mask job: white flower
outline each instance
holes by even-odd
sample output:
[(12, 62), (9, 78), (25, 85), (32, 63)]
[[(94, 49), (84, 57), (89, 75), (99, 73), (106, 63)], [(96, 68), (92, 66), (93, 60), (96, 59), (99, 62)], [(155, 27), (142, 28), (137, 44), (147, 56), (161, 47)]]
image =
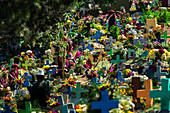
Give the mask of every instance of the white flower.
[(49, 49), (45, 51), (45, 54), (50, 55), (51, 55), (51, 49)]
[(100, 30), (100, 33), (105, 34), (104, 30)]
[(31, 50), (27, 50), (26, 52), (28, 55), (32, 53), (32, 51)]

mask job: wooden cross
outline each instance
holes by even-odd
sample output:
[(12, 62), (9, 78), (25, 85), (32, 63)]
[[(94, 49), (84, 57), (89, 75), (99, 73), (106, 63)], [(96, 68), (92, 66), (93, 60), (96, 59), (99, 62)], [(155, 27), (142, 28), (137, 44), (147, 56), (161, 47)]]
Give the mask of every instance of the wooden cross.
[[(132, 93), (134, 104), (135, 104), (135, 108), (139, 109), (140, 108), (141, 108), (140, 98), (137, 98), (137, 90), (141, 89), (140, 88), (140, 77), (133, 77), (132, 79), (132, 83), (133, 95)], [(137, 103), (136, 101), (137, 99)]]
[(131, 57), (131, 53), (134, 53), (136, 51), (133, 49), (128, 49), (128, 58)]
[(74, 38), (78, 39), (78, 45), (80, 45), (80, 41), (85, 38), (82, 36), (81, 37), (81, 33), (78, 33), (78, 36)]
[(150, 90), (150, 94), (149, 97), (152, 98), (160, 98), (161, 100), (161, 111), (168, 111), (166, 112), (170, 111), (170, 95), (169, 97), (170, 93), (170, 83), (169, 85), (170, 82), (168, 78), (162, 78), (161, 81), (161, 90)]
[(48, 65), (50, 66), (53, 65), (49, 63), (49, 60), (46, 60), (46, 64), (43, 65), (46, 66)]
[(89, 49), (89, 51), (93, 51), (94, 49), (95, 48), (91, 47), (91, 44), (88, 44), (88, 47), (84, 48), (86, 49), (84, 50)]
[(101, 91), (101, 101), (92, 101), (91, 105), (91, 109), (100, 109), (101, 111), (101, 113), (109, 113), (109, 110), (114, 108), (118, 108), (119, 100), (109, 100), (109, 91)]
[(110, 58), (114, 52), (113, 53), (113, 48), (110, 48), (110, 52), (108, 52), (106, 53), (110, 55)]
[(84, 99), (81, 97), (81, 93), (83, 93), (87, 92), (87, 90), (83, 88), (81, 88), (81, 82), (77, 82), (77, 84), (76, 88), (72, 88), (71, 91), (71, 92), (75, 93), (74, 92), (76, 93), (76, 97), (71, 97), (71, 102), (72, 102), (77, 105), (78, 104), (82, 103), (81, 99)]
[(30, 87), (30, 82), (28, 81), (32, 79), (32, 76), (28, 76), (28, 72), (25, 72), (24, 75), (25, 80), (23, 86), (26, 87)]
[(118, 83), (118, 86), (122, 86), (123, 84), (124, 82), (125, 84), (125, 81), (123, 77), (122, 76), (122, 72), (121, 71), (117, 71), (117, 78), (116, 82)]
[(116, 60), (111, 60), (111, 63), (116, 63), (117, 64), (117, 68), (118, 70), (118, 66), (120, 63), (120, 62), (124, 61), (122, 62), (126, 62), (126, 59), (120, 59), (120, 55), (117, 55)]
[(100, 34), (101, 36), (100, 30), (98, 31), (96, 31), (95, 35), (97, 36), (91, 36), (91, 38), (95, 38), (96, 40), (97, 41), (94, 41), (98, 43), (98, 38), (99, 40), (101, 38)]
[(152, 80), (145, 80), (145, 89), (139, 90), (137, 90), (137, 98), (144, 97), (146, 98), (146, 104), (145, 108), (147, 109), (151, 107), (152, 107), (153, 103), (153, 98), (149, 98), (150, 90), (153, 90), (152, 84)]
[(157, 70), (154, 74), (157, 78), (158, 76), (158, 81), (160, 81), (160, 77), (162, 76), (166, 76), (167, 74), (167, 72), (161, 72), (161, 66), (157, 66)]

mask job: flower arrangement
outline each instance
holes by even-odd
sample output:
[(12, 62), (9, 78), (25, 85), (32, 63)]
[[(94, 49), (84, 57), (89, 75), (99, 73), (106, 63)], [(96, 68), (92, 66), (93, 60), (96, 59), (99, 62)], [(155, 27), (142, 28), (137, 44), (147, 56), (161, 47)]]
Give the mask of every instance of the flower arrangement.
[(152, 59), (153, 60), (158, 60), (156, 59), (165, 60), (170, 57), (170, 52), (169, 52), (165, 49), (153, 49), (149, 51), (148, 58)]

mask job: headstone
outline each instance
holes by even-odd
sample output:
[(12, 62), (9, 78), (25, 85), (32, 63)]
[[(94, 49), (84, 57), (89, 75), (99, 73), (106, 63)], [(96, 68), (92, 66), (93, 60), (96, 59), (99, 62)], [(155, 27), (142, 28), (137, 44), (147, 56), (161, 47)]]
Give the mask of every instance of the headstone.
[(132, 83), (133, 95), (132, 93), (134, 103), (135, 105), (136, 110), (137, 109), (141, 108), (140, 98), (137, 98), (137, 90), (141, 89), (140, 88), (140, 78), (138, 77), (133, 77), (132, 79)]
[(157, 20), (155, 19), (146, 19), (147, 30), (149, 30), (150, 27), (156, 28)]
[(170, 93), (170, 84), (168, 83), (170, 83), (168, 78), (162, 78), (161, 81), (161, 90), (150, 90), (150, 96), (148, 97), (153, 98), (160, 98), (161, 100), (161, 111), (163, 112), (167, 111), (165, 112), (169, 112), (170, 110), (170, 100), (169, 102), (170, 98), (170, 95), (169, 97)]
[(111, 60), (111, 63), (116, 63), (117, 64), (117, 68), (118, 70), (118, 65), (122, 62), (126, 62), (126, 59), (120, 59), (120, 55), (117, 55), (116, 60)]
[(90, 82), (87, 84), (97, 86), (98, 85), (102, 85), (102, 82), (98, 82), (98, 78), (92, 78), (92, 82)]
[(117, 78), (116, 82), (118, 83), (118, 86), (123, 86), (124, 83), (126, 83), (123, 77), (122, 76), (122, 72), (121, 71), (117, 71)]
[(108, 52), (106, 53), (110, 55), (110, 57), (111, 57), (113, 53), (113, 48), (110, 48), (110, 52)]
[(101, 111), (101, 113), (109, 113), (109, 110), (114, 108), (118, 108), (119, 100), (109, 100), (109, 94), (108, 96), (109, 92), (110, 91), (101, 91), (101, 101), (92, 101), (91, 105), (91, 109), (100, 109)]
[(167, 74), (167, 72), (161, 72), (161, 66), (157, 66), (157, 70), (154, 74), (157, 78), (158, 76), (158, 81), (160, 81), (160, 77), (162, 76), (166, 76)]
[(96, 40), (97, 41), (94, 41), (98, 43), (98, 39), (102, 38), (101, 37), (101, 35), (100, 30), (95, 32), (97, 33), (95, 35), (97, 36), (91, 36), (91, 38), (95, 38)]
[(88, 44), (88, 47), (84, 48), (86, 49), (84, 50), (89, 49), (89, 51), (93, 51), (94, 49), (95, 48), (91, 47), (91, 44)]
[(23, 86), (26, 87), (30, 87), (30, 82), (28, 81), (32, 79), (32, 76), (29, 75), (29, 77), (27, 71), (26, 73), (25, 71), (24, 76), (25, 80)]
[(149, 98), (150, 90), (153, 90), (152, 84), (152, 80), (145, 80), (145, 89), (139, 90), (137, 90), (137, 98), (143, 97), (146, 98), (146, 104), (145, 108), (147, 109), (151, 107), (152, 107), (153, 103), (153, 98)]
[(32, 106), (30, 101), (26, 101), (25, 104), (25, 109), (18, 110), (18, 113), (31, 113), (32, 109)]
[(57, 67), (55, 67), (54, 66), (53, 71), (48, 71), (48, 74), (52, 74), (55, 75), (56, 73)]
[(78, 33), (78, 36), (74, 38), (78, 39), (78, 45), (80, 45), (80, 41), (85, 38), (80, 34), (82, 33)]

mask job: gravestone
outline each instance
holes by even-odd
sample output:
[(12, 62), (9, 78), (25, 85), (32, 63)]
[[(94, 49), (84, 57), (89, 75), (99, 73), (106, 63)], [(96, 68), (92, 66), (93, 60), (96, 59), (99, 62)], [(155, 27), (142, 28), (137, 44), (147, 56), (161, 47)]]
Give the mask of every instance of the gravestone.
[(98, 44), (98, 39), (100, 39), (102, 34), (100, 33), (100, 29), (99, 31), (96, 31), (95, 36), (91, 36), (91, 38), (95, 38), (96, 39), (95, 43), (96, 41)]
[(156, 28), (157, 20), (155, 19), (146, 19), (147, 30), (151, 29), (149, 28), (151, 27)]
[(132, 80), (132, 86), (133, 92), (132, 97), (133, 95), (133, 101), (135, 105), (135, 109), (140, 109), (141, 107), (140, 98), (137, 97), (137, 90), (141, 89), (140, 88), (140, 77), (133, 77)]
[(144, 97), (146, 98), (146, 104), (145, 108), (147, 109), (151, 107), (152, 107), (153, 103), (153, 98), (149, 98), (150, 90), (153, 90), (152, 84), (152, 80), (145, 80), (145, 89), (139, 90), (137, 90), (137, 98)]
[(170, 99), (170, 95), (169, 97), (170, 93), (170, 84), (168, 83), (170, 83), (168, 78), (162, 78), (161, 81), (161, 90), (150, 90), (150, 96), (148, 97), (153, 98), (160, 98), (161, 100), (161, 111), (163, 112), (167, 112), (168, 113), (170, 110), (170, 100), (169, 102)]
[(101, 111), (101, 113), (109, 113), (109, 110), (114, 108), (118, 108), (118, 106), (119, 100), (109, 100), (109, 91), (101, 91), (101, 101), (92, 101), (91, 105), (91, 109), (100, 109)]
[(157, 78), (158, 76), (158, 81), (160, 81), (160, 77), (162, 76), (166, 76), (167, 74), (167, 72), (161, 72), (161, 66), (157, 66), (157, 70), (154, 74)]

